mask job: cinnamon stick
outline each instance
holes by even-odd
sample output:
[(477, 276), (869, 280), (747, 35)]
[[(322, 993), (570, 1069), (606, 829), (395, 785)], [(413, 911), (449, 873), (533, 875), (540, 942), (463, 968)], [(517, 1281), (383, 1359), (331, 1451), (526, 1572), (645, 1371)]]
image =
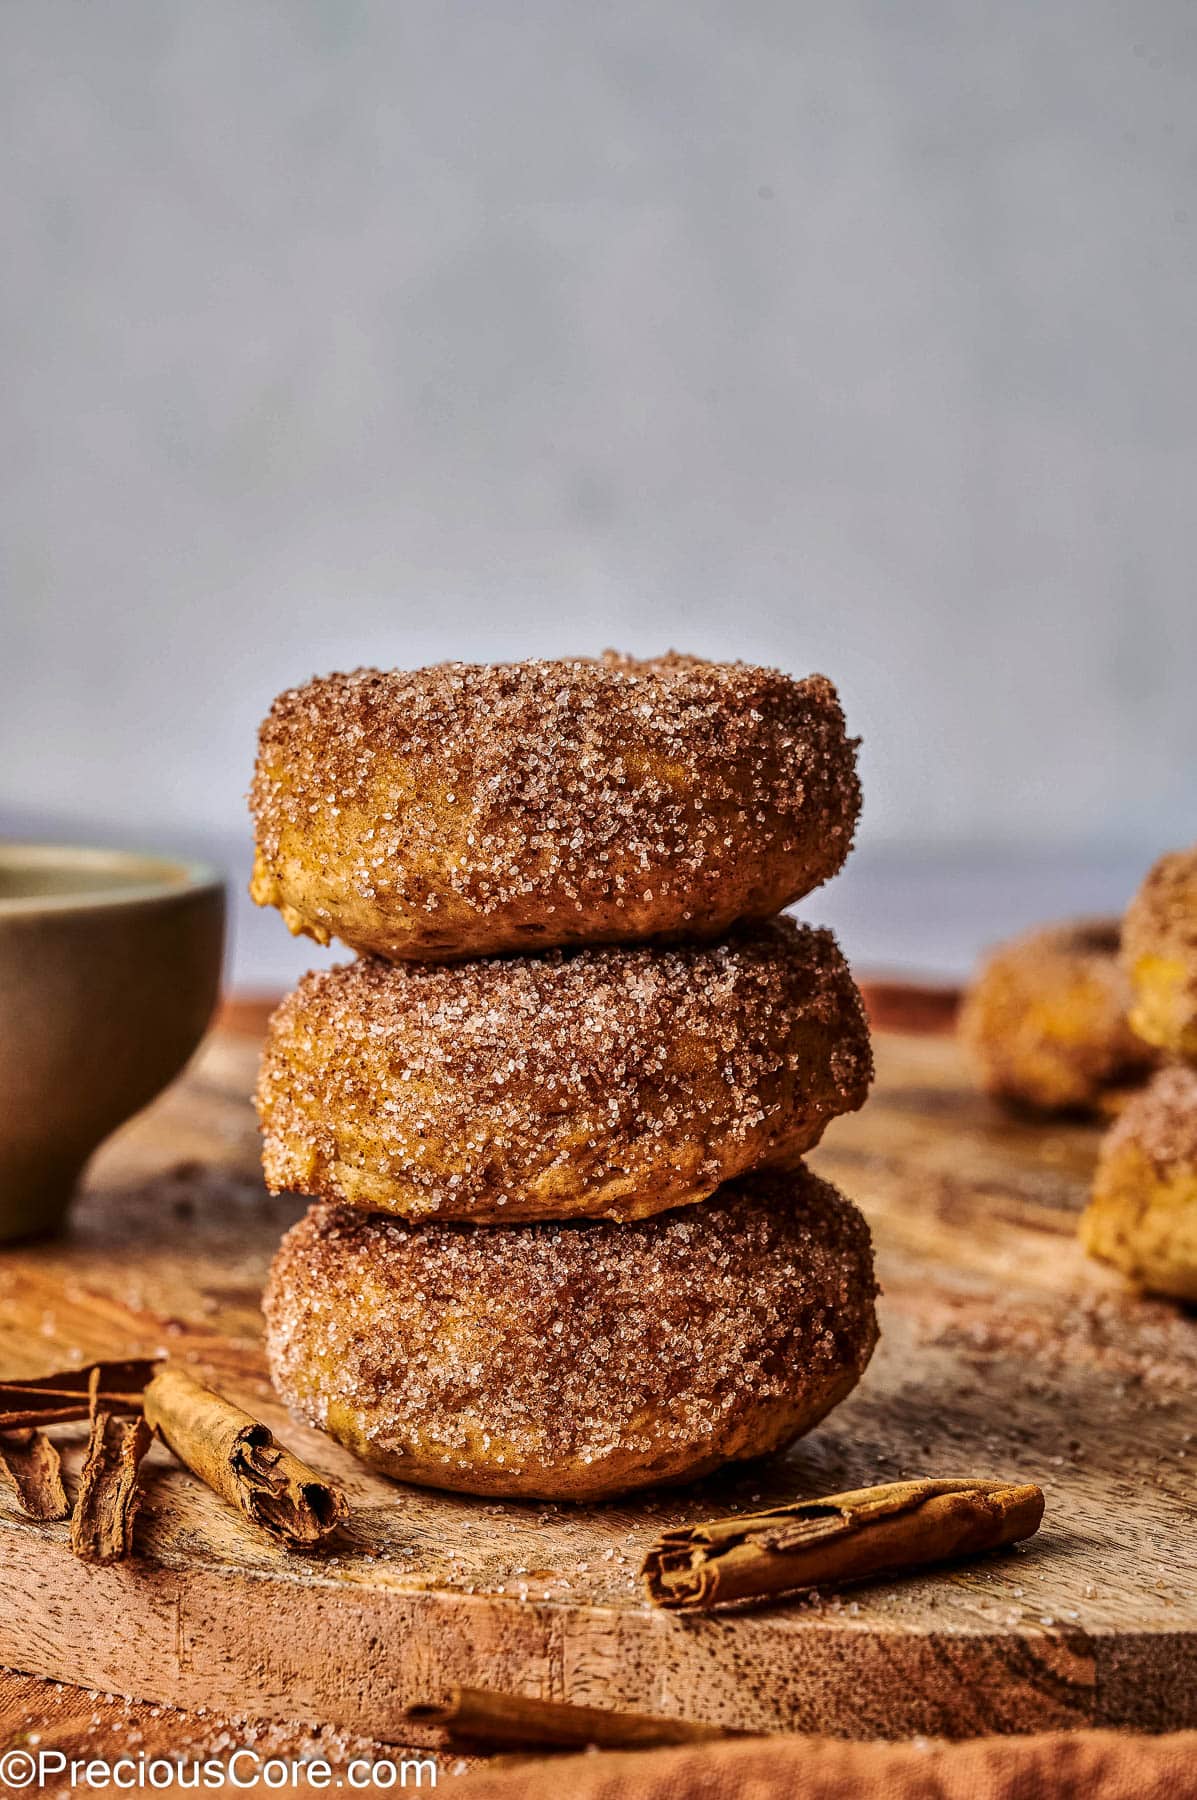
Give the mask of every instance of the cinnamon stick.
[(718, 1726), (679, 1719), (627, 1713), (469, 1687), (454, 1688), (447, 1702), (411, 1706), (404, 1715), (410, 1723), (442, 1727), (452, 1738), (495, 1746), (528, 1746), (574, 1748), (651, 1747), (710, 1741), (741, 1734)]
[(40, 1429), (27, 1428), (0, 1432), (0, 1471), (14, 1486), (21, 1510), (29, 1517), (42, 1521), (64, 1520), (71, 1511), (63, 1484), (60, 1458), (56, 1448)]
[(168, 1362), (154, 1375), (143, 1396), (145, 1417), (179, 1459), (224, 1500), (289, 1548), (308, 1548), (320, 1542), (349, 1516), (348, 1502), (340, 1490), (322, 1478), (275, 1440), (269, 1428)]
[(107, 1564), (127, 1557), (131, 1551), (134, 1519), (141, 1499), (139, 1466), (153, 1436), (143, 1417), (121, 1418), (97, 1408), (94, 1412), (71, 1525), (71, 1549), (77, 1557), (88, 1562)]
[(977, 1479), (929, 1480), (903, 1481), (781, 1507), (767, 1513), (730, 1518), (665, 1532), (649, 1552), (642, 1570), (650, 1600), (667, 1609), (704, 1610), (733, 1602), (766, 1599), (807, 1588), (836, 1587), (876, 1576), (977, 1554), (1034, 1535), (1043, 1517), (1044, 1497), (1039, 1487)]
[(157, 1365), (157, 1359), (135, 1359), (119, 1361), (97, 1361), (78, 1369), (62, 1371), (40, 1378), (0, 1381), (0, 1433), (44, 1425), (76, 1422), (92, 1418), (90, 1395), (95, 1383), (102, 1410), (121, 1415), (140, 1412), (143, 1391)]

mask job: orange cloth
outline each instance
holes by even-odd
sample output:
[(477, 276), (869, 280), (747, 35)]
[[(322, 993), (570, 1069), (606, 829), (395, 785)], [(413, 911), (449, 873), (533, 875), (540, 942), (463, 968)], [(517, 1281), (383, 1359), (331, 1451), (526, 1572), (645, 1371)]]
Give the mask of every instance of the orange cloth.
[(871, 1743), (780, 1737), (643, 1752), (605, 1752), (555, 1758), (503, 1769), (477, 1771), (455, 1785), (467, 1800), (1188, 1800), (1197, 1794), (1197, 1730), (1155, 1738), (1102, 1730), (1019, 1738), (988, 1738), (953, 1744)]

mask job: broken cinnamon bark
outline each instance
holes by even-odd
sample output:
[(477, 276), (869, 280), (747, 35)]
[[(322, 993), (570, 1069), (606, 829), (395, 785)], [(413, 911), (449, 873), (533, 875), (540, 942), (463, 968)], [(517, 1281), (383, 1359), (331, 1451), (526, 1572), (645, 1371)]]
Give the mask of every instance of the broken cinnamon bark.
[[(15, 1486), (20, 1504), (28, 1516), (47, 1521), (66, 1518), (72, 1511), (63, 1486), (59, 1453), (40, 1426), (93, 1420), (100, 1409), (108, 1416), (139, 1413), (143, 1389), (157, 1363), (152, 1358), (100, 1362), (42, 1377), (0, 1382), (0, 1466)], [(92, 1474), (93, 1488), (87, 1491), (88, 1509), (97, 1506), (98, 1464)], [(94, 1521), (84, 1520), (83, 1541), (91, 1543)], [(135, 1508), (136, 1500), (132, 1490), (119, 1504)]]
[(169, 1363), (151, 1379), (144, 1396), (145, 1419), (183, 1463), (222, 1498), (279, 1541), (292, 1548), (309, 1548), (319, 1543), (349, 1516), (346, 1496), (277, 1442), (268, 1427)]
[(769, 1598), (813, 1587), (837, 1587), (872, 1577), (981, 1553), (1033, 1535), (1043, 1517), (1044, 1497), (1039, 1487), (976, 1479), (903, 1481), (781, 1507), (772, 1511), (675, 1529), (664, 1533), (650, 1551), (642, 1569), (650, 1600), (664, 1608), (702, 1610), (734, 1602)]
[(40, 1429), (27, 1428), (0, 1432), (0, 1473), (6, 1476), (16, 1490), (18, 1503), (26, 1516), (41, 1521), (65, 1520), (71, 1509), (63, 1485), (59, 1452)]
[(120, 1361), (97, 1361), (75, 1370), (62, 1371), (37, 1379), (0, 1381), (0, 1433), (44, 1425), (77, 1422), (93, 1417), (91, 1397), (94, 1386), (100, 1407), (109, 1413), (124, 1415), (140, 1412), (143, 1391), (158, 1364), (157, 1359), (136, 1359)]
[(71, 1546), (75, 1555), (84, 1561), (105, 1564), (123, 1559), (131, 1553), (133, 1524), (142, 1495), (138, 1469), (153, 1436), (143, 1417), (121, 1418), (97, 1408), (94, 1413), (71, 1526)]

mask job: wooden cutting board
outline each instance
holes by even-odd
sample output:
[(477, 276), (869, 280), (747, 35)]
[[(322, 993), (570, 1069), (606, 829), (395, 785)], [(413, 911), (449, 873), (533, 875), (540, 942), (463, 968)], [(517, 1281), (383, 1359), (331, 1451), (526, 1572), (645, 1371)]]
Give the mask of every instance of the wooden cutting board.
[[(345, 1485), (356, 1509), (344, 1542), (324, 1555), (280, 1552), (156, 1448), (133, 1561), (103, 1570), (71, 1558), (65, 1527), (26, 1522), (0, 1485), (0, 1664), (184, 1708), (319, 1720), (378, 1738), (411, 1738), (402, 1710), (459, 1682), (764, 1730), (793, 1729), (855, 1736), (960, 1735), (1104, 1724), (1156, 1729), (1197, 1724), (1197, 1318), (1166, 1302), (1139, 1299), (1079, 1252), (1073, 1232), (1098, 1141), (1094, 1127), (1013, 1123), (972, 1092), (947, 1034), (879, 1031), (877, 1088), (863, 1113), (834, 1125), (813, 1161), (861, 1204), (874, 1227), (883, 1292), (881, 1345), (858, 1392), (782, 1459), (672, 1494), (590, 1508), (476, 1501), (391, 1485), (282, 1413), (265, 1380), (256, 1300), (273, 1248), (299, 1206), (265, 1196), (256, 1169), (256, 1130), (248, 1101), (260, 1018), (251, 1009), (212, 1037), (185, 1079), (101, 1153), (64, 1240), (0, 1251), (0, 1370), (22, 1376), (93, 1358), (162, 1352), (185, 1359)], [(663, 1526), (912, 1474), (987, 1474), (1039, 1481), (1047, 1493), (1046, 1524), (1030, 1545), (947, 1571), (733, 1615), (676, 1616), (649, 1609), (636, 1579), (644, 1547)], [(79, 1432), (66, 1432), (68, 1470), (79, 1466)], [(936, 1023), (934, 997), (905, 1020)]]

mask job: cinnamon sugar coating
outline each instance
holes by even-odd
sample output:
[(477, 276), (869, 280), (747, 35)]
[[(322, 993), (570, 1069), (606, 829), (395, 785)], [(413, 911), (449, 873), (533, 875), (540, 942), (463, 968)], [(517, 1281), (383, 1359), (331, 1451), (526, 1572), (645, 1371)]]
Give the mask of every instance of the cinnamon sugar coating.
[(278, 906), (292, 931), (396, 960), (440, 961), (572, 944), (718, 938), (738, 920), (767, 918), (836, 873), (848, 854), (861, 802), (854, 756), (834, 687), (821, 675), (798, 681), (774, 670), (675, 656), (639, 661), (608, 652), (603, 658), (492, 665), (445, 664), (414, 671), (336, 673), (280, 695), (262, 727), (250, 802), (256, 826), (255, 901)]
[(860, 996), (831, 933), (779, 918), (708, 947), (603, 948), (448, 965), (395, 965), (374, 958), (306, 976), (276, 1011), (269, 1027), (257, 1093), (267, 1185), (401, 1216), (500, 1222), (583, 1216), (635, 1219), (707, 1197), (725, 1180), (758, 1167), (790, 1166), (819, 1140), (829, 1119), (863, 1104), (873, 1069)]
[(592, 1499), (706, 1474), (722, 1463), (772, 1452), (814, 1424), (858, 1382), (875, 1344), (874, 1281), (868, 1228), (856, 1208), (806, 1169), (732, 1183), (707, 1202), (634, 1224), (588, 1222), (495, 1227), (405, 1223), (344, 1208), (315, 1205), (282, 1241), (264, 1295), (268, 1357), (275, 1386), (288, 1405), (386, 1473), (405, 1481), (481, 1494)]
[(1162, 1069), (1129, 1104), (1103, 1140), (1090, 1203), (1081, 1221), (1081, 1239), (1089, 1253), (1112, 1263), (1149, 1290), (1197, 1302), (1197, 1070), (1183, 1065)]
[(1140, 1082), (1155, 1060), (1129, 1024), (1130, 988), (1119, 959), (1119, 920), (1089, 918), (1036, 929), (997, 947), (984, 962), (966, 996), (959, 1023), (960, 1036), (984, 1088), (997, 1098), (1043, 1111), (1105, 1109), (1120, 1097), (1119, 1091)]
[(1152, 868), (1128, 909), (1123, 929), (1124, 960), (1134, 992), (1130, 1021), (1143, 1040), (1171, 1054), (1197, 1064), (1197, 844), (1192, 848), (1164, 855)]

